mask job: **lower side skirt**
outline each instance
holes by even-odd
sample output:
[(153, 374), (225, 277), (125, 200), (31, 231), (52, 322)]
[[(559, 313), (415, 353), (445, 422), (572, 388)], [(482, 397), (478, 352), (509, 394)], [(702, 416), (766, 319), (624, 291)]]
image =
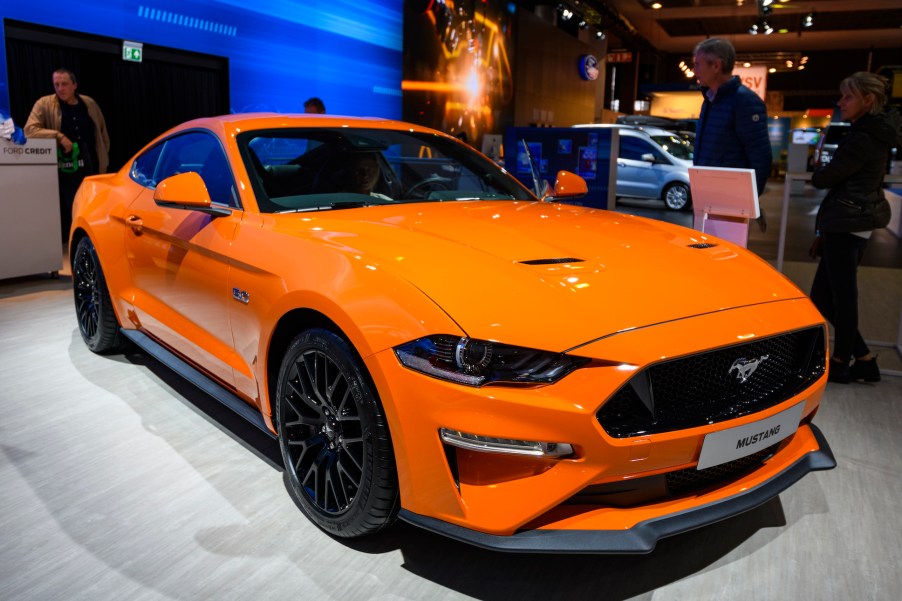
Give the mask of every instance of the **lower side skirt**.
[(260, 412), (255, 409), (239, 398), (143, 333), (139, 331), (130, 329), (120, 329), (121, 334), (149, 355), (217, 401), (269, 436), (273, 441), (276, 437), (268, 428)]

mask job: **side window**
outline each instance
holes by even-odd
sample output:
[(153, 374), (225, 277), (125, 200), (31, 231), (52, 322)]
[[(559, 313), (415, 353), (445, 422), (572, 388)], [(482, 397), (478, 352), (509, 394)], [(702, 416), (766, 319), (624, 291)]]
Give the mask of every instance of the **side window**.
[(162, 145), (162, 150), (153, 181), (158, 182), (173, 175), (193, 171), (201, 176), (214, 203), (235, 207), (239, 205), (233, 177), (225, 154), (217, 138), (210, 134), (202, 132), (190, 132), (166, 140)]
[(642, 154), (652, 154), (659, 159), (659, 153), (649, 144), (645, 141), (638, 138), (624, 136), (620, 136), (620, 150), (619, 154), (620, 158), (635, 160), (642, 160)]
[(137, 157), (133, 163), (131, 171), (131, 176), (134, 181), (145, 187), (154, 188), (157, 182), (154, 179), (154, 175), (161, 152), (163, 148), (163, 144), (159, 144)]

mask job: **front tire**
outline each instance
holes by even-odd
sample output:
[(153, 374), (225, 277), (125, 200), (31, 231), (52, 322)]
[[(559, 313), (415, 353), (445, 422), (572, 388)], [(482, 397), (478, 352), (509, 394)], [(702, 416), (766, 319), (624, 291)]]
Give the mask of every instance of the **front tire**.
[(117, 320), (101, 266), (94, 246), (90, 238), (85, 237), (80, 240), (76, 248), (72, 264), (72, 272), (75, 307), (80, 333), (85, 343), (91, 351), (100, 354), (118, 353), (124, 346), (124, 338), (120, 332), (120, 326)]
[(359, 360), (343, 338), (326, 329), (312, 329), (301, 333), (291, 342), (282, 361), (277, 384), (276, 410), (280, 444), (289, 492), (304, 514), (320, 528), (338, 537), (351, 538), (376, 532), (392, 524), (398, 512), (399, 494), (392, 445), (380, 403)]
[(687, 210), (691, 207), (691, 200), (690, 189), (687, 184), (680, 182), (670, 183), (665, 190), (663, 195), (663, 199), (668, 209), (676, 211)]

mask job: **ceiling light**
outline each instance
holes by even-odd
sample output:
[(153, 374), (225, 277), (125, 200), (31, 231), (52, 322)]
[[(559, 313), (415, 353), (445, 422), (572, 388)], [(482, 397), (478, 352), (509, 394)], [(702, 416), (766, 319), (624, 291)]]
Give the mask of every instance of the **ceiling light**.
[(802, 27), (807, 28), (809, 28), (813, 26), (814, 20), (814, 14), (812, 13), (808, 13), (803, 19), (802, 23)]
[(604, 32), (600, 30), (599, 30), (597, 31), (596, 32), (596, 39), (600, 40), (604, 40), (605, 38), (606, 37)]
[(772, 67), (768, 69), (769, 74), (770, 73), (774, 73), (776, 72), (776, 68)]
[(745, 62), (743, 66), (746, 68), (747, 68), (751, 67), (751, 63), (749, 62)]
[(769, 35), (773, 33), (774, 29), (763, 18), (760, 19), (749, 28), (748, 33), (752, 35), (757, 35), (762, 32), (765, 35)]
[(760, 3), (761, 7), (766, 7), (770, 6), (773, 2), (773, 0), (760, 0)]
[(574, 13), (570, 10), (566, 8), (562, 10), (562, 20), (566, 21), (570, 20), (573, 16)]
[(662, 4), (658, 3), (660, 2), (656, 2), (651, 5), (651, 8), (657, 10), (662, 8)]

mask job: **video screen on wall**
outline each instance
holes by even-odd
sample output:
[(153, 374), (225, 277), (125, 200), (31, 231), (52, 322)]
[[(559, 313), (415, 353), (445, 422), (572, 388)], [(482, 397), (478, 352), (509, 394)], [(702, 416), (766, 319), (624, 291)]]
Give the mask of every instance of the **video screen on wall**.
[(485, 134), (502, 132), (513, 109), (513, 30), (515, 7), (513, 3), (496, 1), (454, 3), (437, 0), (409, 0), (404, 3), (404, 47), (408, 49), (404, 56), (403, 75), (403, 120), (420, 123), (463, 138), (478, 148), (482, 148), (482, 138)]

